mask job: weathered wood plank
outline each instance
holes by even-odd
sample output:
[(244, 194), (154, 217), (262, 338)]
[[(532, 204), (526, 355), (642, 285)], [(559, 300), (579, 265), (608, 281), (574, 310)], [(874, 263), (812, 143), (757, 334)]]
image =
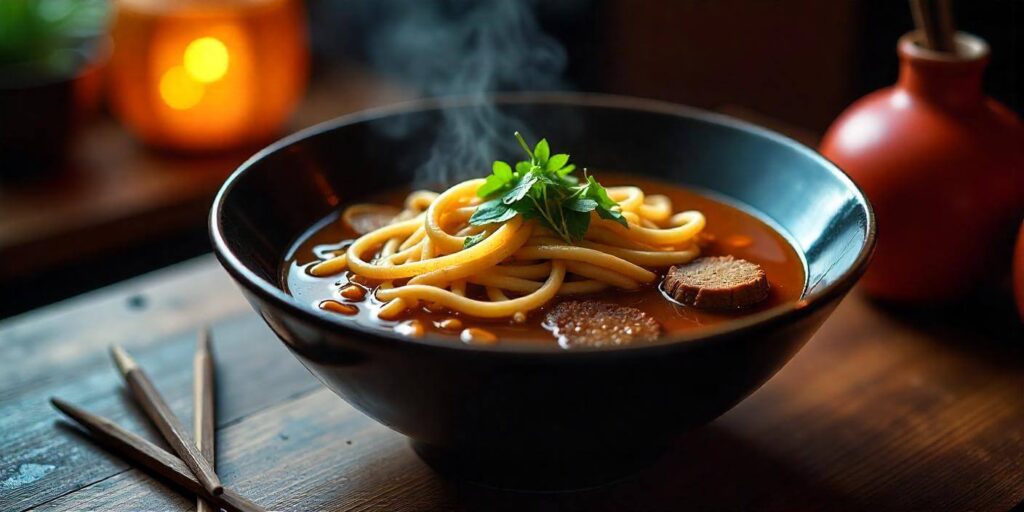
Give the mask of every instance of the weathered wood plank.
[[(707, 508), (753, 509), (1004, 510), (1024, 501), (1024, 348), (1015, 342), (1018, 331), (984, 325), (891, 315), (855, 296), (845, 302), (810, 344), (766, 386), (714, 423), (682, 438), (671, 455), (637, 478), (599, 489), (558, 495), (503, 492), (445, 480), (420, 463), (403, 438), (363, 416), (314, 382), (253, 314), (245, 313), (215, 324), (220, 400), (218, 468), (225, 482), (256, 501), (276, 509), (414, 510), (435, 509), (494, 510), (586, 510)], [(42, 505), (41, 509), (191, 509), (195, 504), (53, 424), (58, 416), (44, 401), (54, 393), (144, 432), (149, 429), (128, 404), (104, 352), (107, 342), (101, 327), (87, 328), (86, 342), (70, 338), (66, 349), (45, 312), (15, 320), (18, 325), (35, 324), (18, 339), (36, 370), (21, 370), (31, 381), (0, 392), (0, 510)], [(184, 420), (190, 418), (190, 357), (195, 330), (202, 321), (224, 315), (190, 307), (174, 322), (168, 322), (165, 334), (136, 339), (126, 329), (121, 340), (148, 369)], [(198, 282), (216, 280), (219, 271), (210, 259), (154, 282), (170, 305), (196, 293), (235, 295), (234, 289), (209, 285), (198, 292)], [(55, 318), (90, 318), (90, 308), (86, 306), (51, 309)], [(34, 355), (27, 345), (34, 339), (46, 344), (41, 350), (69, 350), (68, 356)], [(96, 312), (127, 299), (100, 294)], [(147, 317), (169, 314), (162, 307), (131, 320), (144, 327)], [(0, 359), (4, 370), (17, 371), (10, 359)], [(235, 311), (210, 302), (206, 308)], [(0, 338), (0, 352), (11, 338)]]
[[(0, 402), (0, 436), (3, 448), (0, 454), (0, 510), (25, 508), (111, 476), (126, 469), (122, 462), (57, 430), (53, 424), (61, 417), (47, 402), (49, 396), (58, 396), (99, 414), (106, 416), (162, 444), (126, 391), (104, 348), (97, 347), (95, 357), (84, 357), (63, 366), (56, 372), (69, 377), (26, 388)], [(223, 426), (274, 404), (289, 400), (319, 387), (319, 383), (297, 362), (258, 318), (250, 313), (215, 324), (213, 328), (213, 346), (218, 374), (218, 424)], [(146, 369), (184, 423), (191, 422), (191, 359), (195, 338), (193, 330), (142, 345), (125, 345)]]
[(249, 307), (233, 283), (211, 256), (205, 256), (19, 316), (0, 323), (0, 360), (3, 370), (0, 374), (0, 401), (21, 388), (40, 382), (61, 380), (63, 369), (86, 362), (96, 362), (107, 357), (105, 350), (111, 343), (128, 344), (138, 347), (151, 344), (172, 334), (195, 330), (202, 324), (245, 311), (249, 311)]
[[(447, 481), (428, 470), (399, 436), (372, 422), (325, 390), (264, 410), (222, 430), (221, 472), (225, 482), (259, 503), (281, 510), (525, 510), (664, 510), (682, 507), (736, 509), (1005, 510), (1024, 499), (1024, 373), (1019, 371), (1019, 360), (982, 362), (977, 352), (965, 352), (962, 345), (945, 344), (882, 313), (855, 297), (840, 307), (837, 316), (795, 360), (761, 390), (714, 423), (685, 436), (667, 458), (637, 478), (600, 489), (555, 495), (506, 492)], [(81, 508), (189, 508), (192, 502), (132, 471), (48, 503), (47, 508), (66, 510)], [(882, 326), (891, 334), (875, 335)]]
[[(352, 510), (423, 510), (424, 503), (433, 508), (452, 504), (444, 489), (447, 485), (414, 456), (402, 437), (357, 412), (324, 388), (301, 398), (263, 411), (221, 430), (218, 471), (228, 486), (271, 510), (302, 510), (325, 509)], [(187, 509), (195, 504), (137, 471), (132, 470), (46, 504), (39, 510), (122, 509)]]

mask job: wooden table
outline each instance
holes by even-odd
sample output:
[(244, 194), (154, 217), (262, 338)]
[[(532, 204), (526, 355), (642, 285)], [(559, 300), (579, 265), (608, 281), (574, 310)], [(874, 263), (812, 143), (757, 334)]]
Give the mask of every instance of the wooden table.
[(311, 377), (256, 316), (212, 257), (205, 256), (0, 323), (0, 510), (161, 510), (190, 509), (194, 502), (96, 447), (63, 422), (46, 400), (55, 395), (109, 417), (154, 440), (159, 438), (129, 400), (105, 351), (109, 343), (122, 343), (145, 366), (183, 420), (190, 423), (191, 356), (198, 327), (212, 323), (218, 374), (218, 469), (225, 483), (268, 508), (287, 510), (421, 510), (444, 509), (517, 510), (656, 510), (692, 508), (737, 509), (1006, 510), (1024, 500), (1024, 339), (1018, 325), (977, 330), (926, 316), (897, 316), (870, 305), (857, 294), (847, 299), (805, 349), (763, 388), (712, 424), (686, 435), (661, 463), (638, 477), (604, 488), (565, 494), (534, 494), (492, 490), (442, 479), (416, 457), (404, 438), (355, 411)]

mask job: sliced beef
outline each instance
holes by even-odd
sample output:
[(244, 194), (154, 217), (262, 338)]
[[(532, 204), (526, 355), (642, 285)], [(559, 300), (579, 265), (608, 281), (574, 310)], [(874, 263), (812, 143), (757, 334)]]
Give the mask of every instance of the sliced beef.
[(732, 309), (748, 307), (767, 298), (769, 291), (769, 283), (763, 270), (757, 264), (730, 256), (712, 256), (699, 258), (687, 264), (670, 268), (663, 283), (664, 290), (679, 302), (691, 306), (707, 309)]
[(601, 347), (627, 345), (636, 341), (647, 342), (657, 339), (661, 331), (661, 326), (651, 316), (636, 308), (589, 300), (560, 302), (548, 312), (543, 325), (557, 337), (560, 345), (566, 348), (583, 347)]
[(386, 226), (394, 222), (400, 211), (394, 207), (382, 205), (354, 205), (345, 211), (342, 217), (352, 230), (359, 235), (365, 234)]

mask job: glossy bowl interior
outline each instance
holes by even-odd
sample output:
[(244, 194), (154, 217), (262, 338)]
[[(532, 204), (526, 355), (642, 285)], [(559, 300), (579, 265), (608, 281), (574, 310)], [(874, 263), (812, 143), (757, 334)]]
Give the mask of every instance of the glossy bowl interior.
[(861, 274), (874, 245), (874, 221), (868, 201), (845, 175), (813, 151), (779, 135), (716, 114), (648, 100), (580, 94), (523, 94), (494, 97), (497, 109), (596, 169), (626, 170), (676, 184), (708, 190), (745, 207), (783, 232), (806, 261), (807, 285), (803, 299), (705, 331), (677, 336), (655, 345), (582, 352), (501, 346), (479, 348), (427, 337), (416, 341), (361, 327), (297, 301), (282, 291), (279, 278), (282, 260), (299, 235), (344, 203), (363, 199), (366, 195), (424, 181), (414, 174), (430, 156), (441, 125), (454, 114), (482, 114), (481, 100), (427, 100), (341, 118), (293, 135), (258, 153), (227, 180), (211, 212), (211, 234), (216, 254), (259, 313), (299, 359), (328, 386), (364, 413), (411, 438), (420, 454), (437, 467), (503, 486), (553, 487), (590, 483), (613, 477), (642, 463), (683, 431), (714, 419), (765, 382), (804, 344)]

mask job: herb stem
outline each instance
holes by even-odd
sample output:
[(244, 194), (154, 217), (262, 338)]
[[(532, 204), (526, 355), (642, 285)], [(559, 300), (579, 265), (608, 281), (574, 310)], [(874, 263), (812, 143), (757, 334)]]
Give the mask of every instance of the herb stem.
[(547, 223), (558, 235), (564, 239), (566, 239), (565, 234), (561, 231), (548, 210), (547, 204), (541, 205), (536, 198), (532, 197), (531, 198), (537, 210)]
[(516, 131), (514, 134), (519, 143), (524, 150), (529, 156), (531, 160), (531, 165), (535, 159), (533, 152), (525, 141), (520, 132)]

